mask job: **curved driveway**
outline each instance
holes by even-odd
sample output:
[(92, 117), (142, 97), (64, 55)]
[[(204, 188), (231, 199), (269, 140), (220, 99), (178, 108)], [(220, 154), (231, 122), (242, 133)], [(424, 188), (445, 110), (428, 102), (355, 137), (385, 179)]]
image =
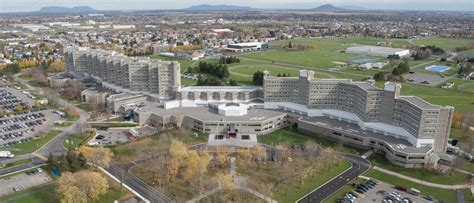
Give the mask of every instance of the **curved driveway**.
[(327, 182), (326, 183), (305, 196), (301, 198), (296, 202), (300, 203), (306, 203), (321, 202), (325, 199), (333, 194), (363, 173), (370, 169), (371, 165), (369, 161), (361, 157), (355, 155), (347, 154), (341, 154), (341, 156), (352, 164), (351, 168), (350, 168), (344, 172)]

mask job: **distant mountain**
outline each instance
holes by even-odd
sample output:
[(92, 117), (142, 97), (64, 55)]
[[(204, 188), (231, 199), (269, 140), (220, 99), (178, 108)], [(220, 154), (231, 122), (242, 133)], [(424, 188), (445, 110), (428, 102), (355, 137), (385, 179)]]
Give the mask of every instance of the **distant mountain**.
[(243, 6), (225, 5), (214, 5), (202, 4), (200, 5), (192, 6), (188, 8), (183, 9), (185, 10), (194, 11), (220, 11), (224, 10), (229, 11), (243, 11), (252, 10), (252, 8), (251, 7)]
[(48, 6), (50, 7), (42, 7), (39, 11), (39, 12), (46, 13), (89, 13), (96, 12), (96, 10), (88, 6), (79, 6), (70, 8), (66, 7), (52, 6)]
[(341, 8), (333, 6), (332, 4), (325, 4), (311, 10), (320, 11), (328, 11), (332, 12), (337, 11), (345, 11), (346, 9)]
[(338, 6), (338, 8), (341, 8), (347, 10), (371, 10), (369, 9), (364, 7), (358, 6), (347, 5), (345, 6)]

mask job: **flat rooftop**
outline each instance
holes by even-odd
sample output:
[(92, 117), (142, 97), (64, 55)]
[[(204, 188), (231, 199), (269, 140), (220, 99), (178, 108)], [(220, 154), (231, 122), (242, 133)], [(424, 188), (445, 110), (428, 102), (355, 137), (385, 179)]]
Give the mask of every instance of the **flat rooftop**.
[(180, 92), (249, 92), (258, 90), (262, 90), (262, 87), (258, 86), (187, 86), (189, 87), (184, 87), (177, 90)]
[[(420, 147), (418, 148), (411, 145), (407, 140), (385, 135), (380, 133), (375, 133), (371, 131), (361, 129), (358, 125), (325, 117), (307, 117), (303, 116), (302, 120), (306, 121), (322, 126), (344, 132), (349, 133), (355, 134), (364, 137), (368, 137), (387, 142), (391, 145), (393, 149), (401, 151), (408, 153), (425, 153), (431, 149), (431, 147)], [(402, 149), (397, 147), (401, 145), (405, 147)]]
[(238, 122), (242, 122), (249, 121), (247, 122), (258, 121), (262, 121), (270, 119), (277, 116), (286, 114), (287, 113), (270, 110), (261, 109), (253, 108), (249, 109), (246, 115), (238, 116), (229, 116), (219, 115), (217, 109), (213, 109), (206, 106), (190, 107), (181, 107), (169, 109), (165, 109), (159, 104), (152, 102), (146, 101), (144, 106), (136, 111), (142, 113), (150, 113), (155, 114), (161, 116), (180, 116), (182, 115), (187, 116), (206, 122), (231, 121)]
[(350, 51), (360, 51), (377, 52), (396, 52), (407, 51), (408, 49), (395, 48), (378, 46), (370, 46), (361, 45), (357, 46), (349, 47), (345, 50)]
[(396, 98), (399, 99), (407, 101), (423, 109), (440, 109), (440, 106), (434, 105), (427, 102), (417, 97), (413, 96), (400, 96)]

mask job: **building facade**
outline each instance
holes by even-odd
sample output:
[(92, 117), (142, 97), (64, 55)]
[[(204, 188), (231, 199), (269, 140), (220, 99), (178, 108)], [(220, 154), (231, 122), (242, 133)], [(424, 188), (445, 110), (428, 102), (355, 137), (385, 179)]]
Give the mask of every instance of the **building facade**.
[[(381, 149), (389, 159), (393, 157), (406, 157), (406, 162), (395, 163), (399, 165), (404, 165), (415, 162), (405, 153), (414, 152), (419, 153), (416, 157), (423, 155), (423, 160), (427, 165), (428, 158), (432, 152), (444, 153), (446, 150), (454, 107), (433, 105), (423, 100), (413, 96), (400, 96), (401, 85), (387, 82), (382, 90), (366, 82), (356, 82), (344, 79), (315, 79), (312, 71), (301, 70), (299, 77), (274, 77), (266, 75), (264, 81), (264, 105), (266, 109), (277, 109), (305, 116), (298, 120), (298, 129), (346, 141), (352, 144), (368, 148)], [(339, 130), (346, 125), (337, 122), (344, 122), (347, 126), (352, 125), (356, 128), (349, 128), (344, 131)], [(354, 134), (348, 140), (342, 134)], [(375, 143), (380, 143), (383, 145), (371, 146)], [(393, 151), (403, 151), (398, 154)]]
[(180, 64), (174, 61), (163, 61), (156, 59), (151, 59), (147, 57), (128, 57), (119, 53), (82, 47), (72, 47), (67, 49), (65, 57), (66, 63), (66, 71), (75, 73), (84, 74), (98, 78), (103, 82), (105, 86), (121, 92), (140, 93), (148, 95), (156, 95), (161, 99), (174, 99), (175, 91), (181, 85)]

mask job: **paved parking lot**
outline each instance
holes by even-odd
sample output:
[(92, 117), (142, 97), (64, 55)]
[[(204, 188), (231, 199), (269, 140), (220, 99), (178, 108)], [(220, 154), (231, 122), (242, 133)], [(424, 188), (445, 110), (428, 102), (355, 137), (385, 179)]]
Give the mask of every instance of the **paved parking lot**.
[(383, 200), (392, 192), (397, 192), (403, 198), (405, 197), (411, 200), (411, 202), (422, 203), (429, 202), (431, 202), (424, 199), (419, 196), (415, 196), (406, 192), (401, 191), (394, 188), (394, 186), (381, 182), (379, 182), (375, 188), (369, 190), (365, 193), (364, 194), (360, 194), (356, 201), (359, 202), (367, 203), (374, 202), (379, 203), (383, 203)]
[(5, 178), (0, 179), (0, 196), (16, 192), (15, 190), (19, 191), (39, 185), (49, 182), (52, 179), (44, 172), (39, 172), (35, 174), (27, 175), (24, 171), (23, 173)]
[(422, 84), (422, 82), (426, 81), (429, 83), (423, 85), (432, 86), (436, 86), (443, 83), (449, 79), (450, 78), (446, 77), (443, 78), (439, 75), (434, 75), (422, 73), (416, 73), (416, 72), (412, 74), (405, 74), (404, 76), (407, 81), (407, 82), (417, 84)]
[[(94, 138), (89, 141), (89, 145), (111, 145), (123, 143), (129, 141), (129, 130), (127, 129), (109, 129), (107, 130), (97, 130), (97, 134)], [(104, 137), (102, 138), (99, 137)]]
[[(15, 113), (8, 116), (0, 116), (0, 147), (18, 143), (21, 142), (26, 142), (30, 140), (34, 137), (45, 133), (53, 127), (55, 121), (62, 119), (59, 115), (52, 113), (52, 110), (31, 110), (31, 111)], [(15, 106), (22, 103), (30, 105), (34, 104), (35, 100), (30, 98), (14, 88), (5, 88), (0, 90), (0, 105), (3, 110), (10, 113), (11, 105)], [(3, 100), (5, 105), (1, 106)]]
[[(109, 128), (111, 129), (103, 130), (97, 130), (97, 134), (94, 138), (89, 141), (89, 145), (111, 145), (123, 143), (130, 141), (129, 128)], [(134, 128), (139, 132), (140, 136), (146, 136), (151, 135), (157, 133), (157, 129), (150, 127), (145, 127), (141, 128)]]

